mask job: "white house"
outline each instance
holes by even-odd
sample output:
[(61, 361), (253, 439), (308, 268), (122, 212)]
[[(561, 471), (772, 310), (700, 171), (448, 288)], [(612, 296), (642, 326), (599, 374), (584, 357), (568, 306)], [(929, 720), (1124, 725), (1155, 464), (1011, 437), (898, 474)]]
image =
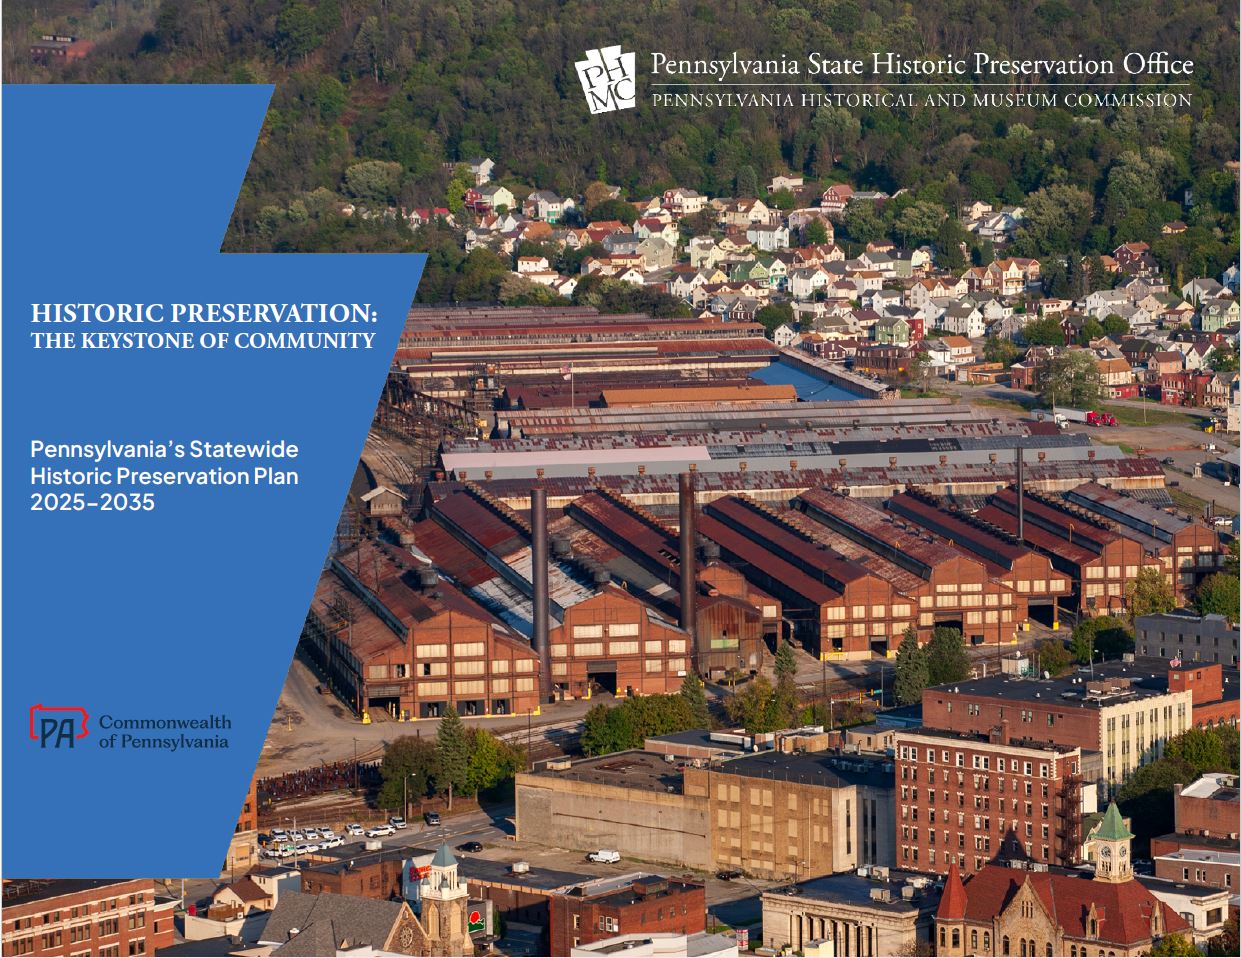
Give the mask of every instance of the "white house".
[(747, 239), (760, 250), (766, 252), (772, 252), (789, 247), (789, 231), (787, 227), (782, 225), (775, 225), (755, 224), (748, 228), (746, 234)]
[(785, 323), (777, 327), (773, 332), (773, 340), (778, 347), (785, 348), (793, 346), (801, 337), (799, 333), (795, 330), (789, 324)]

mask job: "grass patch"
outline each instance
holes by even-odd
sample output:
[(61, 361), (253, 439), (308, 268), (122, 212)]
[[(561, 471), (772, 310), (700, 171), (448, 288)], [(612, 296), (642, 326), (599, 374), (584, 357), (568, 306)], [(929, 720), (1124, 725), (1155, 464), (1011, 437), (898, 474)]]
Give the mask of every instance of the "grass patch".
[(924, 391), (913, 387), (900, 387), (901, 398), (908, 399), (933, 398), (949, 398), (953, 396), (953, 393), (943, 390), (933, 388)]
[(1103, 405), (1101, 410), (1112, 414), (1120, 425), (1135, 427), (1146, 425), (1181, 425), (1199, 429), (1205, 424), (1205, 419), (1198, 415), (1173, 411), (1154, 403), (1148, 403), (1145, 411), (1139, 408), (1117, 405)]
[(1168, 488), (1168, 493), (1176, 506), (1197, 517), (1203, 517), (1207, 501), (1180, 488)]
[(984, 407), (999, 408), (1023, 414), (1028, 413), (1037, 404), (1032, 401), (1028, 403), (1013, 399), (1001, 399), (986, 397), (976, 399), (967, 395), (966, 400), (969, 404)]

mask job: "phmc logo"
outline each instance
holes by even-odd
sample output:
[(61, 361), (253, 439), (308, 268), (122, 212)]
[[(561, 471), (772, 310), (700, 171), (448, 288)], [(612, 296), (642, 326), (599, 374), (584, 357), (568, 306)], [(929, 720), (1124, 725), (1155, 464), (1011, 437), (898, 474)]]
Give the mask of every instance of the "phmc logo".
[(586, 51), (584, 60), (576, 62), (576, 68), (591, 114), (600, 114), (636, 106), (636, 55), (632, 53), (622, 53), (621, 46), (617, 45)]

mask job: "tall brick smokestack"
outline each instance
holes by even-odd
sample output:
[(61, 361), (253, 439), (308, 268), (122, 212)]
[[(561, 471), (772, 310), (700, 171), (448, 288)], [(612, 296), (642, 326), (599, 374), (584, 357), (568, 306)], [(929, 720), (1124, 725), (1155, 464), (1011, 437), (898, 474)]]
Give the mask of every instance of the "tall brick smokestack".
[(696, 651), (694, 639), (697, 589), (696, 572), (695, 501), (693, 474), (684, 471), (679, 478), (680, 613), (680, 627), (690, 634), (691, 659), (697, 667)]
[(532, 539), (533, 637), (533, 646), (539, 658), (540, 668), (539, 684), (541, 701), (545, 703), (550, 700), (552, 687), (549, 638), (550, 603), (548, 569), (548, 532), (546, 489), (541, 484), (531, 489), (531, 507), (530, 520)]
[(1024, 456), (1023, 447), (1019, 445), (1016, 448), (1016, 480), (1017, 502), (1017, 536), (1020, 544), (1024, 544)]

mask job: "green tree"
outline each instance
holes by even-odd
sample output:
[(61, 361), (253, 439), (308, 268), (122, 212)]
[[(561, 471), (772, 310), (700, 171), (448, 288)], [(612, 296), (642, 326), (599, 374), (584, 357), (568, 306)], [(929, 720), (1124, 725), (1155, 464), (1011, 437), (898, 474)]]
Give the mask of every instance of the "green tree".
[(599, 704), (592, 707), (585, 716), (580, 745), (585, 755), (592, 756), (603, 755), (636, 747), (639, 743), (630, 715), (617, 708)]
[(590, 218), (592, 222), (618, 220), (629, 227), (638, 219), (638, 211), (634, 205), (623, 200), (617, 199), (610, 199), (602, 202), (597, 206), (590, 210)]
[(796, 205), (796, 199), (792, 192), (786, 188), (782, 188), (771, 195), (768, 201), (768, 206), (784, 211), (792, 210)]
[(731, 721), (752, 733), (773, 731), (780, 727), (771, 725), (772, 717), (771, 704), (774, 698), (775, 690), (770, 681), (763, 675), (757, 675), (725, 701), (725, 709)]
[(679, 693), (685, 700), (693, 718), (694, 728), (709, 729), (713, 726), (706, 694), (705, 685), (700, 677), (694, 672), (689, 672), (683, 681)]
[(1168, 582), (1164, 573), (1158, 567), (1146, 566), (1139, 570), (1137, 577), (1126, 583), (1125, 594), (1131, 624), (1140, 616), (1170, 611), (1176, 607), (1176, 600), (1172, 587)]
[(1090, 664), (1092, 652), (1096, 659), (1106, 660), (1119, 658), (1123, 653), (1133, 650), (1133, 636), (1127, 625), (1123, 620), (1110, 616), (1099, 616), (1082, 620), (1074, 629), (1070, 641), (1069, 650), (1075, 662), (1085, 665)]
[(493, 787), (502, 782), (510, 779), (526, 765), (524, 750), (500, 739), (487, 730), (471, 726), (467, 731), (468, 753), (466, 787), (476, 798), (479, 792)]
[(926, 651), (919, 646), (916, 632), (909, 627), (905, 632), (898, 648), (895, 663), (894, 694), (899, 705), (912, 705), (921, 702), (922, 693), (929, 683), (929, 670)]
[(963, 270), (967, 264), (962, 248), (963, 244), (967, 244), (968, 236), (958, 220), (946, 216), (939, 225), (935, 241), (936, 251), (936, 265), (953, 272)]
[(1165, 936), (1153, 945), (1149, 953), (1153, 958), (1167, 956), (1201, 956), (1202, 952), (1195, 947), (1190, 937), (1180, 934), (1174, 934)]
[(445, 199), (446, 205), (452, 213), (459, 216), (465, 211), (465, 194), (474, 184), (473, 174), (467, 164), (455, 164), (446, 190)]
[(368, 160), (351, 165), (346, 171), (345, 178), (346, 186), (350, 194), (360, 200), (380, 204), (389, 204), (395, 202), (404, 171), (399, 163), (374, 160)]
[(1016, 247), (1025, 255), (1042, 256), (1053, 253), (1073, 253), (1080, 249), (1093, 218), (1094, 200), (1090, 193), (1076, 186), (1064, 185), (1053, 185), (1034, 192), (1024, 204), (1025, 216), (1015, 236)]
[(381, 764), (382, 783), (377, 798), (380, 807), (386, 809), (401, 809), (401, 814), (408, 814), (402, 804), (408, 796), (409, 801), (420, 800), (426, 796), (437, 773), (438, 762), (435, 744), (427, 739), (407, 735), (399, 737), (386, 746)]
[(1102, 325), (1104, 331), (1106, 335), (1116, 340), (1129, 334), (1130, 328), (1128, 321), (1117, 315), (1113, 314), (1104, 318)]
[(1238, 730), (1235, 726), (1223, 725), (1206, 728), (1192, 728), (1166, 743), (1163, 755), (1169, 759), (1182, 761), (1193, 769), (1195, 776), (1211, 771), (1238, 772)]
[(1236, 575), (1221, 573), (1214, 573), (1204, 578), (1199, 586), (1194, 599), (1195, 606), (1200, 615), (1217, 614), (1225, 616), (1231, 621), (1235, 622), (1241, 620), (1241, 586)]
[(1040, 394), (1040, 401), (1049, 407), (1054, 404), (1088, 409), (1098, 405), (1102, 389), (1100, 375), (1092, 354), (1084, 350), (1072, 350), (1061, 353), (1039, 368), (1038, 383)]
[(793, 314), (792, 305), (787, 302), (769, 304), (760, 308), (755, 314), (755, 320), (763, 325), (769, 337), (773, 335), (776, 328), (783, 324), (793, 324)]
[(820, 245), (828, 243), (829, 239), (829, 235), (827, 227), (821, 219), (816, 218), (809, 221), (804, 228), (803, 233), (805, 243), (812, 245)]
[(1021, 328), (1021, 337), (1026, 344), (1032, 346), (1065, 346), (1065, 337), (1063, 329), (1058, 320), (1053, 315), (1030, 320)]
[(1047, 672), (1053, 677), (1058, 676), (1067, 671), (1072, 664), (1073, 658), (1072, 654), (1067, 650), (1062, 642), (1056, 639), (1046, 639), (1037, 648), (1037, 662), (1040, 669)]
[(934, 629), (926, 648), (928, 684), (932, 686), (958, 682), (967, 677), (970, 669), (969, 661), (961, 631), (955, 628), (941, 626)]
[(923, 393), (927, 393), (930, 388), (930, 382), (932, 375), (932, 360), (928, 350), (920, 348), (913, 348), (908, 363), (908, 375), (911, 382), (917, 384), (919, 390)]
[(1020, 354), (1020, 350), (1012, 340), (1005, 336), (994, 336), (988, 336), (984, 343), (984, 359), (988, 362), (1000, 363), (1006, 366), (1011, 366), (1017, 359)]
[(777, 677), (795, 675), (797, 668), (796, 661), (792, 646), (788, 641), (782, 641), (775, 656), (774, 669)]
[(468, 780), (470, 747), (465, 727), (455, 709), (450, 704), (440, 719), (436, 737), (437, 771), (436, 784), (439, 791), (447, 791), (449, 806), (451, 810), (454, 792), (468, 787)]

